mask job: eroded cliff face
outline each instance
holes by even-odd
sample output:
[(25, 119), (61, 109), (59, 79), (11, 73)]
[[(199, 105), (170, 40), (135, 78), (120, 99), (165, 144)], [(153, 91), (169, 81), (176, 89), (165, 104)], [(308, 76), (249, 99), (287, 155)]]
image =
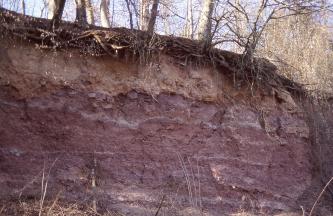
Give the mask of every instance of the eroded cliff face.
[[(309, 130), (302, 112), (288, 93), (281, 90), (272, 92), (256, 91), (252, 97), (250, 90), (242, 88), (236, 89), (223, 73), (211, 67), (179, 66), (170, 57), (162, 56), (159, 61), (143, 66), (132, 60), (103, 57), (82, 56), (74, 50), (52, 52), (40, 50), (22, 42), (15, 46), (7, 41), (2, 41), (0, 47), (0, 200), (7, 200), (29, 198), (40, 199), (42, 176), (48, 183), (46, 199), (53, 200), (56, 196), (63, 200), (91, 204), (95, 199), (98, 211), (114, 210), (126, 215), (154, 215), (163, 199), (160, 215), (228, 215), (241, 213), (270, 215), (282, 213), (289, 215), (302, 213), (301, 204), (306, 206), (315, 199), (312, 189), (314, 176), (309, 139)], [(91, 186), (95, 178), (97, 187)]]

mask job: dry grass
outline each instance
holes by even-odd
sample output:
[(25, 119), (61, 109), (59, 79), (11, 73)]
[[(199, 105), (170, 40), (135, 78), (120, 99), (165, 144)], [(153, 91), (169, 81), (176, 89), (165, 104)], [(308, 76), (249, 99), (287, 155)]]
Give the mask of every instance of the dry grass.
[(7, 216), (13, 215), (30, 216), (40, 215), (45, 216), (124, 216), (122, 214), (115, 212), (108, 211), (104, 213), (96, 213), (92, 207), (76, 204), (72, 204), (62, 203), (56, 200), (52, 202), (45, 202), (42, 210), (40, 212), (40, 201), (15, 202), (3, 203), (0, 209), (0, 215)]
[(310, 214), (309, 212), (309, 216), (313, 215), (314, 210), (320, 199), (323, 195), (333, 180), (333, 176), (326, 184), (325, 186), (320, 193), (317, 198), (311, 209)]

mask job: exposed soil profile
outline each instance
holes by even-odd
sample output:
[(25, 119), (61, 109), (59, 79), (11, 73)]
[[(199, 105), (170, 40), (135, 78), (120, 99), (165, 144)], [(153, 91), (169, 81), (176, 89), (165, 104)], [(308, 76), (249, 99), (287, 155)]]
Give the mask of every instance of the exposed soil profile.
[[(115, 212), (114, 215), (154, 215), (158, 209), (160, 215), (302, 215), (303, 211), (309, 212), (322, 187), (318, 174), (318, 168), (313, 155), (312, 134), (307, 115), (299, 101), (293, 99), (292, 94), (283, 88), (257, 89), (253, 92), (246, 86), (235, 86), (226, 69), (217, 68), (212, 65), (181, 64), (169, 55), (163, 54), (148, 64), (140, 64), (138, 60), (106, 55), (100, 56), (85, 55), (73, 48), (58, 50), (38, 49), (34, 43), (23, 40), (1, 37), (0, 43), (0, 212), (5, 215), (24, 214), (12, 205), (19, 200), (21, 204), (39, 202), (42, 196), (46, 206), (55, 202), (96, 207), (98, 213)], [(332, 215), (332, 206), (327, 205), (330, 201), (328, 196), (317, 206), (316, 215)]]

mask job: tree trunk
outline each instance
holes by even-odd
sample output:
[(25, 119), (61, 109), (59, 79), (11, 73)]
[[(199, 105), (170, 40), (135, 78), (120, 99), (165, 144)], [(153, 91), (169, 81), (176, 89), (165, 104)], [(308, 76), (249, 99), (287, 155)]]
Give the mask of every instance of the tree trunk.
[(158, 12), (158, 10), (159, 0), (154, 0), (153, 3), (151, 11), (151, 14), (148, 25), (148, 29), (147, 30), (148, 34), (153, 34), (155, 25)]
[(26, 15), (26, 9), (25, 0), (22, 0), (21, 2), (22, 10), (22, 14)]
[(52, 19), (57, 9), (57, 0), (48, 0), (48, 19)]
[(187, 11), (186, 18), (185, 33), (185, 37), (192, 39), (193, 39), (193, 17), (192, 4), (192, 0), (187, 0)]
[(75, 0), (76, 6), (76, 21), (81, 25), (86, 25), (87, 23), (86, 9), (85, 4), (85, 0)]
[(136, 23), (137, 29), (140, 29), (140, 21), (139, 19), (140, 15), (136, 2), (138, 1), (134, 0), (129, 0), (130, 4), (132, 7), (134, 11), (136, 18)]
[(163, 19), (164, 23), (163, 21), (164, 29), (164, 34), (166, 35), (170, 35), (170, 24), (168, 19), (169, 15), (169, 12), (167, 8), (163, 5), (162, 10), (163, 17), (164, 21)]
[(112, 0), (112, 6), (111, 21), (111, 27), (115, 26), (114, 25), (114, 21), (115, 7), (114, 9), (115, 4), (115, 0)]
[(102, 27), (109, 28), (110, 28), (109, 13), (109, 0), (101, 0), (100, 9), (101, 23)]
[(199, 23), (197, 39), (205, 43), (205, 45), (209, 45), (211, 43), (212, 39), (211, 30), (212, 24), (211, 20), (214, 7), (215, 0), (204, 0), (204, 2), (200, 17), (200, 21)]
[(87, 22), (89, 25), (93, 25), (95, 24), (94, 21), (93, 8), (91, 2), (91, 0), (85, 0), (86, 14)]
[(51, 19), (51, 28), (53, 29), (58, 28), (63, 12), (66, 0), (49, 0), (48, 5), (48, 18)]
[(129, 14), (130, 26), (131, 30), (132, 29), (134, 28), (133, 23), (133, 17), (132, 12), (130, 6), (131, 2), (130, 4), (129, 0), (125, 0), (126, 2), (127, 9)]
[[(248, 34), (247, 27), (244, 15), (242, 12), (236, 9), (234, 9), (235, 19), (235, 30), (237, 34), (238, 34), (240, 38), (246, 38)], [(234, 45), (235, 47), (233, 51), (238, 53), (242, 53), (244, 51), (244, 47), (240, 46), (236, 43)], [(236, 7), (239, 8), (241, 7), (240, 0), (236, 0), (235, 3)]]
[(149, 17), (150, 17), (149, 12), (149, 0), (140, 0), (140, 30), (146, 31), (148, 29)]

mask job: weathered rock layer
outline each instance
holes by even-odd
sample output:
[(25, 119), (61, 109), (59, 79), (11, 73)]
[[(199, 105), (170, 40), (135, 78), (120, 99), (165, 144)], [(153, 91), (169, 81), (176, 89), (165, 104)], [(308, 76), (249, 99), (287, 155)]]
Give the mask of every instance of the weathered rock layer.
[(313, 169), (309, 139), (309, 130), (302, 112), (288, 93), (278, 90), (271, 92), (257, 91), (251, 97), (251, 91), (243, 88), (236, 89), (223, 73), (211, 67), (177, 66), (170, 57), (162, 56), (159, 61), (143, 66), (132, 60), (119, 59), (108, 57), (96, 57), (82, 56), (74, 50), (53, 52), (39, 50), (23, 42), (15, 46), (2, 40), (0, 49), (0, 200), (22, 197), (40, 199), (42, 177), (48, 184), (46, 198), (51, 199), (58, 196), (67, 201), (91, 203), (95, 200), (99, 211), (116, 210), (126, 215), (153, 215), (164, 197), (161, 211), (168, 215), (193, 215), (202, 212), (206, 215), (227, 215), (243, 212), (256, 214), (291, 213), (302, 213), (300, 205), (308, 200), (303, 194), (309, 194), (313, 181)]

